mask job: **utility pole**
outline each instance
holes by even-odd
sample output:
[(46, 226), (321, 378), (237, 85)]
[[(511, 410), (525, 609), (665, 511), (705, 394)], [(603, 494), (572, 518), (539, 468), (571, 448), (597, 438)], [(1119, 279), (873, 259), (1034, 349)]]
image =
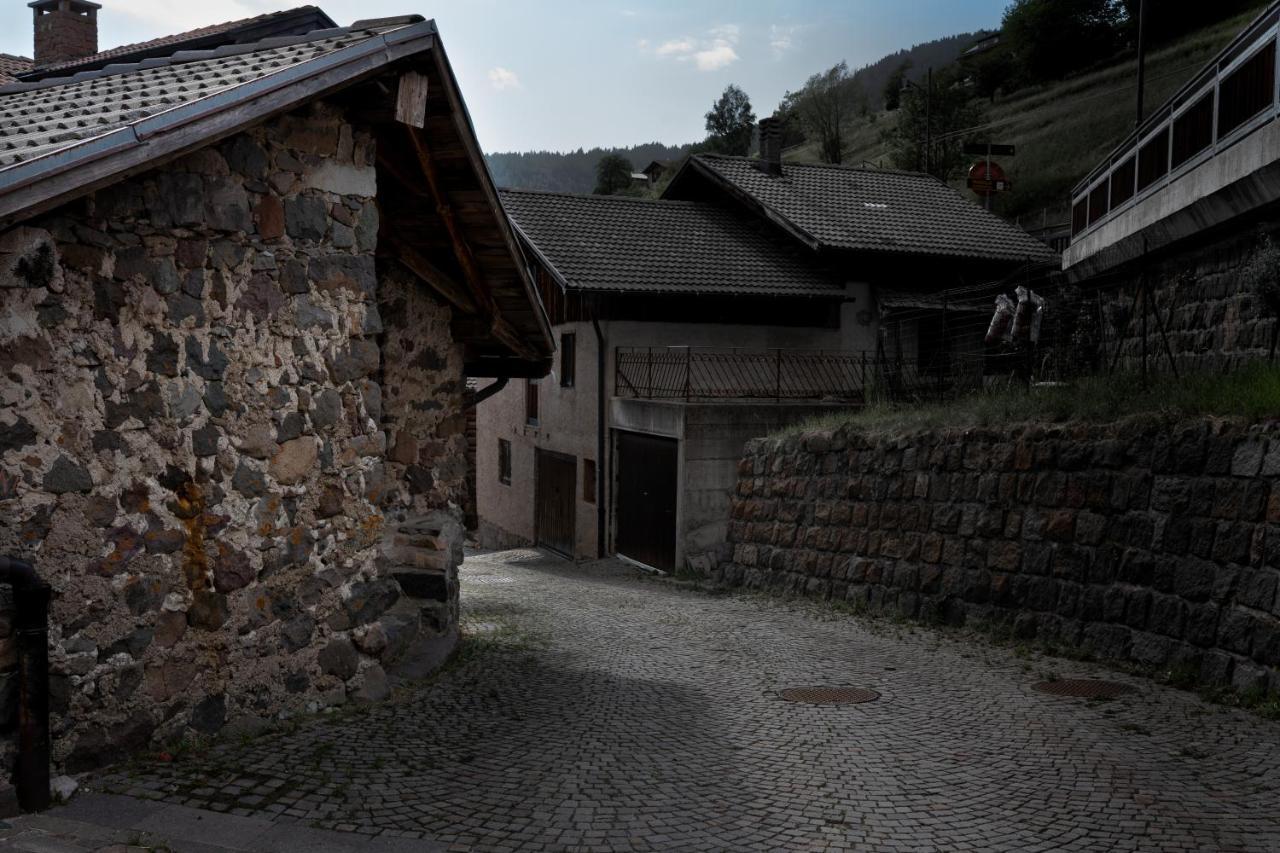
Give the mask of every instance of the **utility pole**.
[(932, 132), (931, 109), (933, 97), (933, 68), (929, 67), (927, 77), (926, 102), (926, 135), (925, 168), (925, 173), (931, 173), (932, 157)]
[(1146, 48), (1145, 39), (1146, 13), (1145, 9), (1146, 5), (1145, 0), (1139, 0), (1138, 13), (1137, 71), (1136, 126), (1140, 126), (1144, 118), (1145, 57)]

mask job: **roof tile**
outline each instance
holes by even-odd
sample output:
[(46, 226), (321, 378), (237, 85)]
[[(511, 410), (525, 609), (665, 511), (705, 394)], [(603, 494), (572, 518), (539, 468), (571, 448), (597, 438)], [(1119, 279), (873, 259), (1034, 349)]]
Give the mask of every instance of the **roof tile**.
[(573, 289), (640, 292), (842, 296), (844, 288), (790, 247), (767, 236), (742, 217), (726, 209), (707, 203), (514, 190), (500, 192), (506, 211), (524, 235)]
[(696, 162), (771, 210), (825, 248), (1018, 261), (1045, 261), (1057, 257), (1047, 245), (963, 197), (957, 190), (927, 174), (879, 169), (785, 163), (781, 177), (766, 174), (749, 158), (702, 154), (695, 157)]

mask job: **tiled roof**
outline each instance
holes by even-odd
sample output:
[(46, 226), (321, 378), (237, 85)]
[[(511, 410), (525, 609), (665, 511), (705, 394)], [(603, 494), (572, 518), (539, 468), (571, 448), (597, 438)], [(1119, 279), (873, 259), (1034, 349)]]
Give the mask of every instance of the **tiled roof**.
[(7, 169), (109, 133), (150, 117), (342, 51), (394, 28), (381, 28), (320, 31), (312, 41), (303, 36), (274, 39), (251, 46), (226, 46), (213, 51), (177, 53), (167, 59), (151, 59), (127, 66), (113, 66), (64, 78), (0, 86), (0, 184)]
[[(216, 39), (212, 37), (251, 33), (259, 37), (285, 34), (271, 31), (274, 25), (286, 26), (292, 18), (317, 23), (311, 29), (335, 26), (334, 22), (316, 6), (305, 6), (297, 8), (265, 14), (203, 27), (142, 42), (119, 46), (85, 57), (43, 66), (33, 70), (31, 61), (27, 61), (26, 70), (14, 74), (26, 74), (27, 79), (42, 78), (57, 72), (61, 77), (72, 70), (103, 66), (113, 60), (135, 59), (174, 52), (194, 42), (205, 48), (212, 48), (221, 43), (235, 43), (241, 39)], [(299, 34), (307, 30), (289, 29), (292, 33)]]
[(760, 232), (746, 217), (709, 203), (506, 190), (500, 193), (507, 212), (532, 246), (563, 280), (566, 286), (574, 289), (643, 292), (839, 296), (843, 288), (786, 245)]
[(33, 61), (29, 58), (21, 57), (0, 53), (0, 83), (12, 82), (18, 75), (32, 70)]
[(813, 245), (827, 248), (1011, 261), (1046, 260), (1057, 257), (1046, 245), (962, 196), (958, 191), (927, 174), (889, 170), (785, 163), (780, 178), (756, 168), (752, 159), (703, 154), (692, 157), (693, 163), (758, 202), (782, 220), (787, 227)]

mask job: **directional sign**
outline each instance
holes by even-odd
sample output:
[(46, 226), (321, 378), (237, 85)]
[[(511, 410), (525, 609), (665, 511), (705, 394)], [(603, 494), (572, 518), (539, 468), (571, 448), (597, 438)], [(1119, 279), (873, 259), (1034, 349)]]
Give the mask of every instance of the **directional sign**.
[(981, 156), (1015, 156), (1015, 146), (1008, 144), (990, 144), (970, 143), (963, 146), (963, 150), (966, 155)]

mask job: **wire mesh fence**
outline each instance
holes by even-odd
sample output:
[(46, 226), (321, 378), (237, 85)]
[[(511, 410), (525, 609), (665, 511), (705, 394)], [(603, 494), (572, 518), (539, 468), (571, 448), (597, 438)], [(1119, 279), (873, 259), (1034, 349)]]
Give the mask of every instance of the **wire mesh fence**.
[(1248, 363), (1275, 358), (1280, 328), (1280, 302), (1267, 276), (1249, 270), (1270, 263), (1280, 278), (1280, 249), (1246, 240), (1231, 257), (1216, 256), (1200, 264), (1135, 266), (1125, 273), (1073, 284), (1052, 265), (1028, 265), (997, 281), (918, 293), (898, 291), (880, 293), (877, 347), (867, 351), (682, 347), (620, 348), (616, 351), (615, 388), (618, 396), (660, 400), (820, 400), (862, 404), (881, 401), (906, 402), (945, 399), (992, 389), (1068, 382), (1083, 377), (1125, 373), (1181, 375), (1193, 371), (1229, 371)]

